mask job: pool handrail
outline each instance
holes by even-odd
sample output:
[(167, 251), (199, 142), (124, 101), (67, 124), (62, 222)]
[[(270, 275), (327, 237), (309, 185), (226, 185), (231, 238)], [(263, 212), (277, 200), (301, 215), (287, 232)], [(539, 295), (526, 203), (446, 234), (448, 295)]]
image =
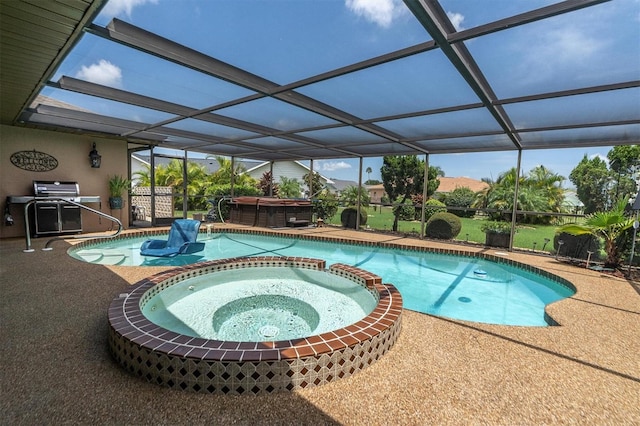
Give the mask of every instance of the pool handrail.
[[(47, 197), (46, 201), (59, 201), (74, 205), (80, 208), (91, 212), (117, 223), (118, 227), (114, 234), (106, 235), (86, 235), (64, 236), (60, 236), (49, 239), (42, 250), (48, 251), (53, 249), (49, 246), (52, 242), (68, 238), (81, 239), (106, 239), (115, 237), (121, 233), (123, 229), (122, 223), (119, 219), (102, 212), (89, 207), (83, 204), (65, 198), (51, 197)], [(28, 208), (38, 201), (37, 197), (25, 203), (24, 211), (25, 217), (25, 229), (26, 249), (22, 252), (31, 252), (35, 251), (31, 247), (30, 227), (28, 217)]]

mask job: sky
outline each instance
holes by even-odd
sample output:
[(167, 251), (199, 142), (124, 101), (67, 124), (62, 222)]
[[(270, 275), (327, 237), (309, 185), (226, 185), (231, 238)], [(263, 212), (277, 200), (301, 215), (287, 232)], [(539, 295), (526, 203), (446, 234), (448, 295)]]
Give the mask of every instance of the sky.
[[(517, 152), (513, 151), (497, 152), (429, 155), (429, 165), (441, 167), (447, 177), (468, 177), (480, 180), (484, 178), (495, 179), (502, 173), (517, 165)], [(521, 174), (525, 174), (536, 166), (542, 165), (565, 178), (562, 186), (568, 189), (575, 187), (568, 178), (571, 172), (585, 156), (590, 159), (597, 157), (608, 163), (607, 154), (613, 147), (606, 147), (523, 151), (521, 162)], [(313, 170), (328, 178), (358, 182), (358, 176), (360, 164), (359, 159), (343, 158), (345, 159), (314, 160)], [(363, 158), (362, 173), (362, 182), (372, 179), (381, 181), (380, 171), (383, 161), (381, 157)], [(183, 156), (178, 150), (156, 150), (170, 155)], [(192, 152), (189, 157), (193, 158), (204, 157)], [(309, 166), (309, 161), (300, 161), (305, 165)], [(368, 167), (372, 168), (370, 174), (366, 173)], [(424, 159), (424, 155), (420, 155), (419, 159)]]
[[(433, 166), (439, 166), (448, 177), (468, 177), (476, 179), (489, 178), (494, 180), (502, 173), (517, 165), (517, 152), (513, 151), (497, 152), (429, 155), (429, 164)], [(593, 148), (562, 149), (554, 150), (537, 150), (523, 151), (521, 163), (521, 172), (525, 173), (537, 166), (541, 165), (566, 178), (563, 187), (569, 188), (574, 186), (569, 180), (569, 175), (585, 155), (589, 158), (599, 157), (606, 161), (606, 156), (612, 147)], [(332, 160), (314, 161), (314, 169), (326, 176), (341, 179), (357, 181), (359, 166), (359, 160), (342, 159), (337, 161)], [(363, 163), (363, 182), (370, 178), (365, 172), (368, 166), (372, 168), (371, 179), (381, 180), (380, 171), (382, 164), (382, 158), (364, 158)], [(425, 156), (419, 156), (422, 160)]]
[[(267, 2), (258, 0), (109, 0), (95, 22), (104, 27), (115, 17), (188, 46), (277, 83), (286, 84), (428, 40), (428, 36), (400, 0), (284, 0)], [(640, 0), (616, 0), (608, 4), (589, 8), (551, 19), (546, 22), (508, 30), (510, 41), (504, 42), (501, 32), (465, 42), (499, 99), (620, 81), (639, 80), (637, 46), (640, 39)], [(179, 67), (87, 34), (66, 59), (52, 80), (65, 75), (198, 108), (210, 106), (250, 94), (248, 90)], [(415, 67), (394, 68), (394, 62), (374, 70), (366, 70), (300, 88), (300, 92), (349, 111), (353, 108), (362, 112), (361, 118), (378, 117), (415, 110), (444, 107), (478, 101), (465, 85), (457, 85), (448, 80), (451, 74), (450, 64), (437, 62), (430, 52), (428, 82), (419, 66), (423, 55), (416, 55)], [(462, 30), (555, 3), (549, 0), (440, 0), (454, 27)], [(517, 151), (430, 155), (430, 164), (441, 167), (447, 176), (465, 176), (477, 179), (494, 178), (517, 164)], [(605, 158), (611, 147), (552, 150), (523, 151), (521, 168), (524, 173), (539, 164), (566, 178), (584, 156)], [(164, 113), (118, 104), (48, 87), (43, 94), (100, 113), (151, 123), (170, 118)], [(251, 109), (250, 103), (218, 112), (243, 119), (242, 114), (261, 117), (261, 124), (283, 129), (303, 123), (309, 126), (327, 124), (328, 119), (308, 113), (287, 115), (264, 101), (261, 109)], [(564, 102), (541, 104), (527, 103), (504, 106), (516, 124), (554, 125), (570, 114)], [(596, 105), (607, 101), (605, 96), (570, 107), (590, 121), (610, 114), (620, 119), (639, 119), (640, 89), (621, 101), (617, 93), (617, 110)], [(330, 178), (358, 181), (359, 159), (315, 160), (313, 169)], [(239, 132), (192, 120), (179, 129), (218, 132), (224, 137), (238, 136)], [(363, 179), (380, 179), (381, 158), (364, 158), (363, 170), (371, 166), (372, 175), (364, 174)], [(385, 77), (408, 81), (405, 86), (385, 84)], [(528, 49), (523, 52), (516, 40), (528, 40)], [(464, 120), (483, 120), (484, 116), (465, 115)], [(609, 30), (612, 22), (616, 23), (615, 32)], [(624, 46), (634, 48), (631, 56)], [(445, 125), (428, 121), (428, 125)]]

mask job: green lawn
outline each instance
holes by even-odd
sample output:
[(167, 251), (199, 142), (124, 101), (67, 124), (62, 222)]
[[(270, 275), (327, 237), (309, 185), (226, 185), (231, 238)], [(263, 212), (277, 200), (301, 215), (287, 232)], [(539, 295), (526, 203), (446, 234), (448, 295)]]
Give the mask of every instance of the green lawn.
[[(553, 239), (555, 232), (556, 226), (526, 225), (518, 225), (514, 239), (514, 247), (526, 249), (533, 249), (535, 244), (535, 250), (541, 250), (545, 244), (545, 237), (551, 241), (546, 244), (545, 251), (549, 252), (553, 252)], [(391, 231), (394, 218), (390, 207), (380, 207), (379, 206), (366, 208), (368, 215), (366, 226), (372, 229), (376, 230)], [(485, 239), (485, 234), (481, 229), (484, 219), (479, 219), (461, 218), (462, 226), (461, 232), (456, 239), (462, 241), (484, 243)], [(399, 221), (398, 228), (398, 232), (414, 233), (419, 234), (421, 225), (420, 221)], [(340, 226), (340, 214), (342, 209), (339, 210), (329, 223)]]
[[(550, 240), (545, 247), (545, 252), (554, 253), (553, 242), (556, 226), (526, 225), (518, 225), (516, 229), (516, 234), (514, 238), (514, 247), (525, 249), (533, 249), (536, 242), (535, 249), (541, 251), (545, 243), (545, 237)], [(374, 230), (391, 231), (394, 218), (391, 207), (380, 207), (379, 206), (366, 208), (368, 215), (366, 226)], [(480, 229), (485, 219), (479, 219), (461, 218), (462, 226), (461, 232), (456, 239), (460, 241), (466, 241), (484, 244), (485, 240), (485, 233)], [(418, 221), (399, 221), (398, 228), (399, 232), (420, 234), (421, 223)], [(342, 209), (341, 207), (334, 217), (328, 223), (335, 225), (340, 226), (340, 215)], [(188, 217), (192, 217), (194, 213), (199, 213), (206, 214), (206, 211), (188, 211)], [(176, 213), (177, 216), (181, 216), (181, 211)]]

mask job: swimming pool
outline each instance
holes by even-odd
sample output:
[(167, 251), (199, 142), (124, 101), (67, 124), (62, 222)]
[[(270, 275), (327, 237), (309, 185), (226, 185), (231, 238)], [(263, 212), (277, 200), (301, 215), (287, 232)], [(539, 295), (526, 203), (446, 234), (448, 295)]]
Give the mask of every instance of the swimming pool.
[(205, 242), (205, 250), (200, 253), (169, 258), (155, 258), (140, 256), (139, 247), (149, 236), (115, 239), (94, 244), (86, 242), (70, 249), (69, 254), (79, 260), (100, 264), (140, 266), (179, 266), (201, 261), (250, 256), (293, 256), (325, 259), (328, 266), (338, 263), (364, 268), (396, 286), (402, 295), (405, 309), (449, 318), (503, 325), (546, 326), (554, 322), (545, 315), (544, 306), (575, 294), (575, 289), (569, 282), (516, 263), (480, 254), (469, 256), (366, 245), (245, 233), (220, 232), (202, 236), (199, 241)]

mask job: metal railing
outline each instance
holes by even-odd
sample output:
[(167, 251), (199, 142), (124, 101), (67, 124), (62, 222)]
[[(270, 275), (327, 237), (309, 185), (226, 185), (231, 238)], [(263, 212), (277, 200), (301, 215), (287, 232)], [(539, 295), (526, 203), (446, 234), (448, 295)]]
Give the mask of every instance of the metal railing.
[[(105, 235), (97, 235), (63, 236), (55, 237), (48, 240), (42, 250), (47, 251), (52, 250), (50, 244), (56, 241), (70, 238), (79, 239), (107, 239), (112, 238), (120, 234), (123, 229), (122, 222), (118, 219), (103, 212), (99, 211), (77, 202), (63, 198), (51, 197), (46, 197), (46, 201), (60, 201), (66, 203), (71, 204), (110, 220), (118, 225), (118, 229), (113, 234)], [(31, 236), (29, 220), (28, 209), (31, 205), (39, 201), (43, 201), (40, 199), (34, 199), (25, 203), (24, 212), (25, 216), (25, 230), (26, 248), (23, 252), (33, 252), (34, 250), (31, 246)]]

